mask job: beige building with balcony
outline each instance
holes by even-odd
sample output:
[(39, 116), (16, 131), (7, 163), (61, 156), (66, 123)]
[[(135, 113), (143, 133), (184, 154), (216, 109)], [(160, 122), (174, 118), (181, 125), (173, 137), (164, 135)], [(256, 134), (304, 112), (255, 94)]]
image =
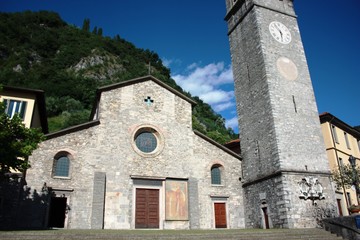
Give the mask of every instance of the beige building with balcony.
[[(45, 103), (44, 91), (38, 90), (4, 86), (0, 92), (0, 102), (5, 103), (5, 111), (11, 119), (16, 114), (18, 114), (27, 128), (40, 128), (43, 133), (48, 134), (48, 127)], [(21, 206), (23, 187), (26, 182), (24, 178), (24, 173), (12, 170), (10, 174), (6, 174), (9, 180), (0, 182), (0, 229), (9, 229), (14, 227), (16, 222), (17, 217), (21, 218), (18, 214), (19, 207)]]
[[(341, 166), (350, 164), (349, 157), (353, 156), (356, 160), (358, 166), (360, 158), (360, 131), (355, 128), (350, 126), (346, 123), (329, 113), (320, 114), (321, 127), (325, 142), (327, 155), (329, 160), (330, 167), (331, 171), (338, 170)], [(354, 187), (350, 188), (346, 188), (342, 186), (337, 186), (336, 191), (336, 198), (339, 211), (340, 215), (349, 215), (348, 207), (354, 204), (357, 205), (356, 192)]]
[(0, 94), (0, 102), (4, 102), (5, 106), (5, 110), (8, 115), (12, 118), (17, 113), (22, 118), (24, 123), (26, 127), (31, 128), (40, 128), (44, 134), (48, 133), (48, 126), (46, 114), (45, 102), (44, 91), (31, 89), (4, 86)]

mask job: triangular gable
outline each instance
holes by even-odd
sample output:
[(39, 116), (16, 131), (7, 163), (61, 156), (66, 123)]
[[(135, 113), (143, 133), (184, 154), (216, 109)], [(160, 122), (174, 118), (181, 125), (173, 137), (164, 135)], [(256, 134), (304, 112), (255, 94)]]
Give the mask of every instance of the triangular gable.
[(110, 91), (114, 89), (120, 88), (134, 84), (135, 84), (147, 81), (152, 81), (171, 92), (177, 96), (187, 101), (192, 105), (196, 105), (196, 102), (190, 98), (171, 87), (160, 80), (150, 75), (142, 77), (141, 77), (129, 80), (122, 82), (109, 85), (98, 88), (96, 92), (96, 98), (95, 103), (92, 110), (90, 118), (92, 120), (96, 120), (97, 118), (97, 113), (99, 104), (101, 97), (102, 92)]
[(188, 102), (192, 105), (196, 105), (196, 102), (173, 88), (169, 86), (160, 80), (150, 75), (125, 81), (101, 87), (98, 88), (96, 92), (96, 97), (90, 117), (88, 122), (78, 125), (74, 126), (52, 133), (46, 135), (47, 139), (57, 137), (66, 134), (71, 133), (85, 129), (91, 127), (98, 125), (100, 122), (97, 115), (99, 105), (102, 93), (104, 92), (113, 90), (119, 88), (125, 87), (130, 85), (144, 82), (148, 81), (152, 81), (162, 87), (166, 89), (172, 93)]

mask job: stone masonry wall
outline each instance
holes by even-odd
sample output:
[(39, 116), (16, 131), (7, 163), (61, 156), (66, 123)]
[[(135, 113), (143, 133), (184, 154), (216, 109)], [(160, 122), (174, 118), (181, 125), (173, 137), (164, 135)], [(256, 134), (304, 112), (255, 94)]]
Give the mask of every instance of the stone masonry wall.
[[(260, 182), (246, 187), (244, 191), (246, 215), (246, 227), (251, 228), (265, 228), (265, 222), (262, 208), (267, 207), (269, 218), (269, 228), (312, 228), (319, 227), (323, 211), (324, 212), (331, 212), (334, 217), (337, 213), (336, 207), (332, 201), (332, 186), (326, 184), (330, 182), (328, 176), (318, 177), (320, 183), (323, 184), (325, 199), (305, 199), (300, 197), (300, 192), (299, 183), (304, 175), (300, 174), (289, 174), (285, 173), (266, 181)], [(306, 176), (310, 178), (311, 174)]]
[[(67, 214), (66, 223), (67, 228), (98, 228), (101, 224), (98, 219), (102, 217), (99, 208), (102, 200), (96, 195), (101, 193), (103, 187), (102, 179), (106, 179), (104, 207), (104, 229), (130, 229), (135, 228), (135, 188), (140, 187), (159, 189), (160, 195), (160, 229), (169, 228), (214, 228), (214, 218), (213, 201), (226, 201), (228, 224), (228, 228), (240, 228), (245, 226), (243, 214), (242, 191), (239, 179), (241, 171), (241, 164), (239, 158), (233, 156), (206, 140), (194, 134), (191, 124), (191, 103), (150, 80), (132, 84), (102, 92), (98, 111), (100, 124), (80, 131), (53, 138), (43, 142), (30, 158), (32, 167), (28, 172), (27, 179), (28, 187), (33, 191), (41, 191), (44, 181), (50, 187), (69, 191), (68, 203), (70, 208)], [(188, 181), (189, 203), (189, 221), (165, 221), (165, 183), (166, 179), (182, 179)], [(158, 147), (153, 153), (145, 154), (137, 149), (134, 139), (138, 131), (143, 128), (151, 128), (155, 130), (158, 138)], [(60, 151), (71, 153), (71, 163), (70, 178), (52, 178), (53, 158)], [(224, 183), (220, 186), (212, 186), (210, 173), (211, 167), (214, 163), (223, 165), (222, 178)], [(153, 101), (150, 105), (144, 101), (149, 98)], [(94, 193), (94, 186), (101, 191)]]
[[(227, 17), (228, 21), (230, 46), (235, 83), (235, 92), (239, 117), (240, 134), (243, 162), (247, 226), (260, 226), (263, 215), (260, 208), (261, 200), (258, 195), (259, 190), (270, 200), (266, 201), (270, 208), (274, 227), (314, 227), (314, 219), (307, 217), (308, 209), (296, 195), (299, 190), (297, 184), (302, 177), (311, 176), (321, 179), (323, 187), (327, 189), (328, 195), (323, 202), (326, 206), (335, 202), (334, 193), (328, 176), (330, 172), (320, 128), (317, 108), (299, 30), (291, 1), (265, 0), (250, 0), (237, 3), (240, 8), (234, 8)], [(272, 21), (280, 22), (287, 27), (291, 35), (291, 42), (283, 44), (275, 40), (270, 33), (269, 26)], [(292, 206), (281, 206), (279, 202)], [(290, 177), (298, 175), (299, 179)], [(232, 5), (227, 1), (227, 7)]]

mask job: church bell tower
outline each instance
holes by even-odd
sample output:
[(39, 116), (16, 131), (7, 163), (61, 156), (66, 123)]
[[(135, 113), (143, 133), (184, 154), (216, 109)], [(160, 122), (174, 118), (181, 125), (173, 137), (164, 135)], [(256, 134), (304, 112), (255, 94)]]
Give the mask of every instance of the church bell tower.
[(228, 24), (228, 32), (235, 85), (235, 91), (239, 121), (241, 146), (243, 161), (243, 180), (246, 227), (294, 228), (315, 227), (319, 218), (318, 213), (324, 210), (337, 215), (335, 195), (330, 179), (330, 171), (321, 132), (319, 118), (313, 90), (292, 0), (226, 0), (227, 13), (225, 19)]

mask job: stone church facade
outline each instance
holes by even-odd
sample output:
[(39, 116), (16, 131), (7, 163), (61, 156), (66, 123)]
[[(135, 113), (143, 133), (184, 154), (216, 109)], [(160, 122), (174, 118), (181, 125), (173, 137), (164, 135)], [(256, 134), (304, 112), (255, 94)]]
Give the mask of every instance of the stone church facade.
[[(46, 139), (30, 158), (31, 167), (26, 173), (27, 191), (32, 197), (31, 206), (24, 203), (22, 207), (26, 216), (23, 220), (33, 228), (50, 227), (91, 229), (135, 229), (139, 228), (178, 229), (245, 228), (241, 181), (241, 161), (240, 156), (192, 129), (192, 111), (193, 101), (152, 76), (148, 76), (98, 89), (96, 105), (93, 112), (93, 120), (86, 124), (48, 135)], [(37, 207), (34, 203), (36, 199), (41, 199)]]
[(228, 31), (234, 76), (235, 90), (239, 120), (242, 157), (192, 129), (192, 111), (193, 101), (152, 76), (143, 77), (100, 88), (97, 93), (97, 100), (92, 113), (92, 122), (47, 135), (46, 139), (29, 159), (32, 167), (26, 173), (25, 199), (19, 208), (23, 227), (40, 228), (49, 227), (95, 229), (204, 229), (227, 228), (293, 228), (316, 227), (322, 218), (336, 216), (334, 189), (330, 178), (331, 174), (320, 129), (317, 108), (292, 0), (226, 0)]

